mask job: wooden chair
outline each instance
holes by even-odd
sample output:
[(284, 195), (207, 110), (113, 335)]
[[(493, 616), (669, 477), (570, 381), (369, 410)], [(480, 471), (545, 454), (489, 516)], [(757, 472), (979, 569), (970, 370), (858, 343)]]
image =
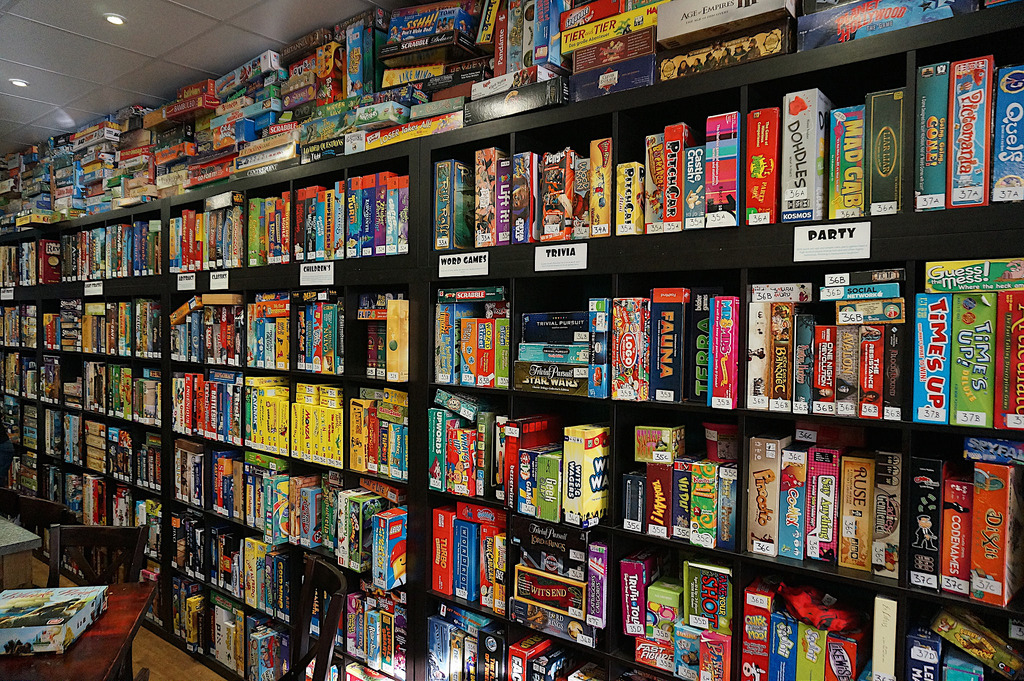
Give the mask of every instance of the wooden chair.
[[(148, 527), (116, 527), (54, 524), (49, 529), (49, 542), (50, 550), (48, 588), (60, 586), (61, 568), (65, 556), (71, 560), (82, 573), (81, 584), (92, 586), (138, 582), (145, 559), (144, 551), (147, 543)], [(117, 677), (123, 681), (131, 681), (133, 652), (130, 644)], [(104, 549), (105, 566), (94, 565), (87, 555), (86, 549)], [(133, 681), (146, 681), (149, 677), (149, 670), (143, 668)], [(122, 581), (120, 571), (123, 566), (124, 570)]]
[(48, 544), (45, 535), (51, 525), (58, 524), (66, 525), (80, 523), (74, 513), (66, 505), (38, 497), (20, 495), (19, 500), (22, 526), (43, 539), (41, 553), (47, 552)]
[[(147, 527), (116, 527), (73, 525), (55, 525), (50, 527), (50, 550), (48, 588), (59, 586), (61, 565), (65, 556), (75, 563), (82, 572), (82, 583), (89, 586), (109, 585), (119, 582), (119, 569), (125, 568), (124, 583), (138, 582), (145, 558), (144, 553), (147, 537)], [(106, 554), (106, 566), (97, 566), (91, 562), (83, 549), (103, 548)]]
[(21, 495), (17, 493), (14, 489), (4, 487), (0, 487), (0, 515), (10, 519), (14, 519), (18, 517), (20, 513), (20, 499)]
[[(347, 579), (337, 567), (318, 557), (307, 555), (301, 593), (299, 616), (292, 633), (292, 667), (279, 681), (298, 681), (305, 679), (306, 667), (315, 659), (312, 681), (325, 681), (333, 659), (335, 638), (344, 607), (347, 591)], [(318, 639), (310, 646), (310, 627), (315, 597), (325, 593), (329, 599), (325, 614), (320, 619)], [(325, 613), (325, 608), (320, 607), (318, 612)]]

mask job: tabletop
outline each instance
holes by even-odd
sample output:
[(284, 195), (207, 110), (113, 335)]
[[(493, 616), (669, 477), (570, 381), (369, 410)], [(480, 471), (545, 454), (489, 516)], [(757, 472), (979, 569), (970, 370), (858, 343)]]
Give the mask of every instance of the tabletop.
[(41, 539), (38, 535), (3, 518), (0, 518), (0, 556), (8, 555), (25, 551), (29, 551), (41, 546)]
[(107, 611), (63, 654), (50, 653), (16, 657), (0, 656), (0, 678), (4, 681), (108, 681), (113, 678), (121, 659), (127, 652), (155, 595), (155, 586), (152, 582), (109, 586)]

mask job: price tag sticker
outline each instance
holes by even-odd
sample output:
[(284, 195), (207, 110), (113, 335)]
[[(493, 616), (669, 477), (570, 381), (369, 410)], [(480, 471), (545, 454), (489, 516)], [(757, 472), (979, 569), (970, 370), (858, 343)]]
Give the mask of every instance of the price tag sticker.
[(300, 286), (333, 286), (335, 282), (335, 273), (333, 260), (327, 262), (307, 263), (302, 265), (300, 271)]
[(894, 201), (889, 201), (887, 202), (872, 202), (870, 208), (870, 212), (872, 216), (891, 215), (897, 214), (897, 203)]
[(178, 291), (194, 291), (196, 288), (196, 273), (180, 273), (177, 278), (177, 287)]
[(102, 296), (104, 291), (104, 281), (91, 281), (85, 283), (83, 292), (84, 296)]
[(930, 194), (928, 195), (921, 195), (916, 197), (915, 206), (917, 211), (922, 211), (940, 209), (945, 207), (945, 194)]
[(861, 311), (853, 310), (840, 310), (837, 320), (837, 324), (845, 325), (863, 324), (863, 314)]
[(817, 435), (817, 431), (809, 429), (797, 428), (795, 435), (795, 440), (803, 442), (816, 443)]
[(871, 242), (871, 222), (852, 222), (821, 225), (799, 225), (794, 228), (793, 262), (803, 262), (862, 259), (870, 258)]
[(984, 197), (984, 190), (980, 185), (975, 187), (963, 187), (953, 188), (951, 192), (951, 200), (954, 204), (959, 203), (972, 203), (981, 202)]
[(833, 286), (831, 287), (826, 287), (821, 289), (820, 294), (820, 299), (823, 301), (831, 301), (841, 299), (846, 291), (843, 286)]
[(956, 421), (958, 425), (981, 426), (986, 426), (986, 414), (983, 412), (961, 410), (957, 410), (956, 415)]
[(1008, 428), (1017, 429), (1024, 429), (1024, 414), (1008, 413), (1005, 417), (1006, 425)]
[(439, 278), (445, 278), (471, 276), (487, 276), (489, 272), (489, 253), (485, 251), (467, 253), (447, 254), (439, 256), (438, 271)]
[(535, 272), (550, 271), (583, 270), (587, 268), (588, 245), (584, 243), (570, 243), (557, 245), (537, 246), (535, 252)]
[(994, 187), (992, 190), (992, 202), (1003, 202), (1024, 201), (1024, 186), (1017, 186), (1013, 187)]
[(752, 213), (748, 217), (748, 225), (753, 226), (766, 225), (770, 224), (770, 213), (766, 212)]
[(936, 423), (940, 423), (944, 424), (948, 422), (946, 411), (945, 409), (940, 409), (929, 406), (922, 406), (918, 408), (917, 415), (917, 422)]
[(825, 275), (825, 287), (833, 287), (848, 286), (850, 281), (850, 277), (849, 273), (838, 273), (834, 274), (829, 274)]
[(763, 555), (771, 556), (775, 555), (774, 544), (760, 540), (755, 540), (752, 545), (752, 552)]
[(225, 271), (210, 272), (210, 291), (219, 290), (229, 290), (229, 272), (225, 270)]
[(6, 287), (1, 289), (0, 290), (0, 300), (14, 300), (14, 287)]
[(806, 200), (808, 197), (808, 191), (806, 187), (788, 188), (784, 194), (784, 201), (791, 201)]

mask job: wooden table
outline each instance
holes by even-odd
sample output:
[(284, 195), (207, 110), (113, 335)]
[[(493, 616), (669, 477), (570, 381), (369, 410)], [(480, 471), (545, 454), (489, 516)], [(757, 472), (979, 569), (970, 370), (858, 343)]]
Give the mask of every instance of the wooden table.
[(155, 595), (155, 585), (151, 582), (109, 586), (107, 611), (63, 654), (50, 653), (16, 657), (0, 656), (0, 678), (4, 681), (111, 681), (127, 654)]
[(32, 550), (41, 546), (41, 537), (5, 519), (0, 518), (0, 588), (5, 589), (31, 587)]

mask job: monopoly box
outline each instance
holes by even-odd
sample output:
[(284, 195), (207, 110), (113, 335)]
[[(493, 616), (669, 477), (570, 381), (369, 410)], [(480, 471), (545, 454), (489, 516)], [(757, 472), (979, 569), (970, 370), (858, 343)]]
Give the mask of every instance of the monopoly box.
[(976, 11), (978, 7), (978, 0), (954, 0), (940, 4), (923, 4), (908, 0), (863, 0), (859, 2), (846, 4), (800, 17), (798, 21), (797, 50), (803, 51), (834, 44), (838, 44)]
[(948, 146), (952, 157), (947, 164), (947, 186), (946, 208), (987, 205), (989, 201), (989, 192), (993, 95), (992, 88), (993, 56), (989, 56), (952, 63), (950, 67)]

